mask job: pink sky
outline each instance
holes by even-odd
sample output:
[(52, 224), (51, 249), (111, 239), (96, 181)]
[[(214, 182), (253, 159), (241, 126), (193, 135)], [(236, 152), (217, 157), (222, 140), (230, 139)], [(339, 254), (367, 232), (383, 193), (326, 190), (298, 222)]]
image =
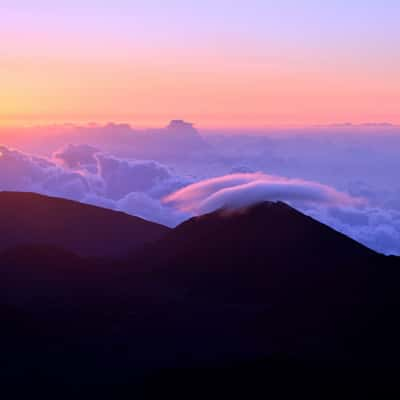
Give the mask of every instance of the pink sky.
[(158, 126), (173, 118), (195, 121), (202, 128), (220, 128), (323, 124), (346, 122), (388, 122), (400, 124), (400, 63), (397, 49), (399, 5), (390, 1), (381, 6), (376, 2), (353, 2), (351, 6), (339, 1), (336, 6), (324, 7), (311, 0), (304, 0), (295, 6), (288, 0), (279, 5), (267, 5), (265, 1), (238, 2), (233, 9), (226, 1), (189, 6), (183, 1), (171, 1), (168, 8), (161, 8), (154, 2), (131, 2), (120, 0), (113, 2), (102, 1), (83, 7), (77, 1), (61, 2), (56, 8), (50, 1), (28, 2), (12, 2), (6, 7), (0, 29), (2, 40), (0, 47), (0, 125), (72, 122), (76, 123), (122, 121), (138, 126)]

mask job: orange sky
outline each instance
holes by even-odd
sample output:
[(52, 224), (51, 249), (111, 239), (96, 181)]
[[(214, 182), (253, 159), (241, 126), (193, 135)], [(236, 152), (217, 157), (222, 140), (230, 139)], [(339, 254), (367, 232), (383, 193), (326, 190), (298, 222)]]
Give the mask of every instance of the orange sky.
[(157, 63), (134, 62), (123, 64), (71, 63), (67, 60), (39, 62), (29, 60), (1, 73), (0, 118), (2, 124), (52, 122), (126, 121), (136, 125), (158, 125), (172, 118), (181, 118), (196, 122), (203, 127), (260, 126), (266, 125), (313, 124), (350, 121), (354, 123), (376, 121), (400, 123), (399, 100), (400, 87), (397, 73), (392, 72), (392, 76), (382, 75), (372, 80), (368, 71), (348, 70), (345, 75), (331, 65), (322, 68), (294, 64), (277, 66), (266, 63), (256, 64), (239, 63), (232, 65), (219, 60), (187, 65), (170, 65), (161, 61)]
[[(255, 10), (244, 9), (236, 15), (226, 15), (226, 9), (216, 7), (213, 18), (209, 13), (211, 5), (189, 7), (183, 11), (177, 6), (166, 19), (158, 8), (140, 9), (140, 19), (104, 9), (95, 19), (88, 10), (74, 9), (74, 15), (65, 5), (53, 9), (49, 1), (42, 2), (50, 11), (40, 13), (28, 7), (6, 10), (9, 14), (0, 30), (3, 40), (0, 46), (0, 125), (9, 125), (47, 123), (127, 122), (135, 126), (158, 126), (175, 117), (195, 122), (202, 128), (251, 127), (340, 123), (387, 122), (400, 124), (400, 56), (395, 47), (397, 26), (389, 11), (375, 7), (363, 20), (359, 10), (353, 9), (354, 15), (344, 6), (339, 25), (315, 2), (305, 1), (308, 7), (297, 13), (290, 14), (276, 6), (266, 9), (263, 2), (254, 1)], [(134, 12), (130, 2), (121, 1), (121, 10)], [(387, 21), (375, 22), (381, 11)], [(281, 12), (288, 20), (277, 20)]]

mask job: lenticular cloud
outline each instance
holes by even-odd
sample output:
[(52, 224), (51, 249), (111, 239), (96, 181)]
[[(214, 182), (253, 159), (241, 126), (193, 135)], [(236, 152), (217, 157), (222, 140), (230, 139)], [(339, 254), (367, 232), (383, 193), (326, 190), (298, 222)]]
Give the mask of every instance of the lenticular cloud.
[(202, 181), (188, 186), (168, 196), (164, 200), (165, 204), (176, 207), (182, 211), (200, 215), (221, 208), (229, 208), (233, 209), (247, 206), (264, 201), (284, 201), (297, 206), (309, 206), (321, 204), (328, 206), (348, 206), (361, 204), (362, 200), (338, 191), (328, 186), (315, 182), (298, 179), (291, 179), (259, 173), (244, 173), (227, 175)]

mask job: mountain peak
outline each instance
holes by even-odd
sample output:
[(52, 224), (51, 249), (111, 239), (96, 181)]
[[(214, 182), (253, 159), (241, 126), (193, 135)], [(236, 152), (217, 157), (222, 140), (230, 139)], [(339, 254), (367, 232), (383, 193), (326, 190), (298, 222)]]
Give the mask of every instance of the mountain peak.
[(194, 129), (193, 124), (194, 123), (190, 123), (183, 120), (177, 119), (173, 120), (171, 120), (167, 127), (167, 129), (180, 129), (178, 130), (187, 129)]
[(183, 223), (166, 235), (160, 242), (160, 255), (164, 251), (167, 258), (184, 260), (182, 267), (189, 263), (192, 268), (218, 270), (228, 270), (241, 269), (243, 273), (249, 272), (243, 270), (244, 265), (253, 270), (264, 270), (270, 265), (289, 265), (301, 268), (319, 268), (323, 265), (327, 268), (331, 265), (339, 265), (343, 260), (348, 261), (352, 259), (368, 257), (376, 253), (348, 237), (302, 213), (282, 202), (262, 202), (249, 207), (236, 210), (221, 209), (214, 212), (193, 218)]

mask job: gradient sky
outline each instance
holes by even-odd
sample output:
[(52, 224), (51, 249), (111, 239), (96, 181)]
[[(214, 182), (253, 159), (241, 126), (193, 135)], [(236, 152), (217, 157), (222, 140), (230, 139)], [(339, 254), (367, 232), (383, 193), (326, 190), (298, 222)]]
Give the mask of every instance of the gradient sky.
[(2, 0), (0, 7), (0, 125), (56, 122), (123, 121), (139, 126), (156, 126), (174, 117), (190, 120), (202, 127), (259, 127), (271, 125), (299, 125), (348, 122), (384, 122), (400, 123), (400, 2), (396, 0), (337, 0), (328, 2), (309, 0), (230, 0), (175, 1), (133, 0), (35, 0)]

